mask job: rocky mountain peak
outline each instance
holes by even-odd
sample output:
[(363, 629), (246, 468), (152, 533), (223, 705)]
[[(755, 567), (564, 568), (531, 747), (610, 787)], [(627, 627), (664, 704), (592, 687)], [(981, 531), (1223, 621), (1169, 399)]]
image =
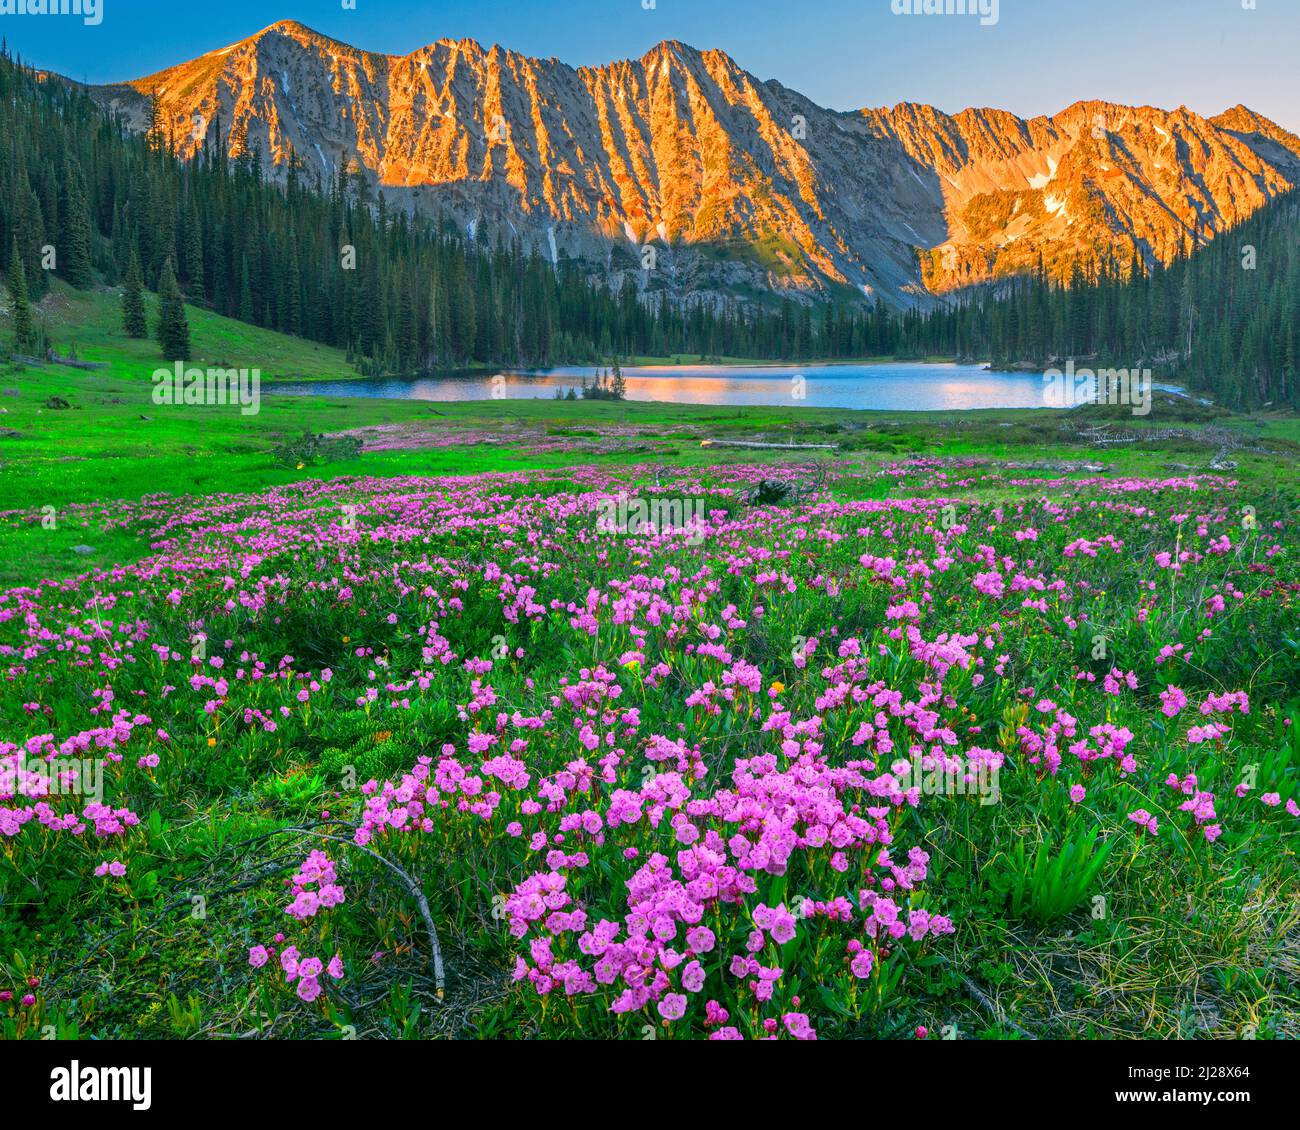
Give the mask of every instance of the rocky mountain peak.
[(1148, 262), (1168, 259), (1191, 241), (1205, 241), (1300, 182), (1300, 139), (1243, 105), (1207, 120), (1181, 106), (1171, 111), (1092, 99), (1032, 119), (987, 106), (952, 114), (918, 102), (848, 113), (826, 110), (778, 82), (757, 80), (725, 53), (666, 39), (634, 60), (577, 68), (469, 40), (441, 39), (403, 56), (364, 52), (288, 19), (228, 47), (132, 82), (96, 88), (97, 96), (141, 130), (150, 122), (150, 98), (182, 156), (204, 145), (218, 120), (232, 156), (257, 148), (272, 176), (285, 177), (291, 163), (326, 185), (353, 168), (393, 205), (443, 216), (476, 233), (484, 226), (554, 259), (568, 253), (595, 275), (679, 294), (881, 297), (895, 305), (930, 305), (952, 290), (1044, 265), (1065, 278), (1075, 263), (1110, 254), (1126, 264), (1135, 249)]

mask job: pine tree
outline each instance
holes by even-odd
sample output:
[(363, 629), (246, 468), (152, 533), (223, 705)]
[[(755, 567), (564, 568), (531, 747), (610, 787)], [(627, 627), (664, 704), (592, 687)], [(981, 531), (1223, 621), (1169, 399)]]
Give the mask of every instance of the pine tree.
[(254, 310), (248, 261), (246, 256), (242, 256), (241, 261), (239, 287), (238, 310), (237, 317), (248, 324), (254, 321)]
[[(41, 268), (42, 255), (41, 250), (45, 240), (45, 223), (39, 199), (26, 180), (26, 173), (19, 167), (20, 184), (16, 215), (10, 225), (11, 230), (19, 237), (22, 257), (26, 270), (27, 294), (39, 300), (49, 287), (46, 274)], [(0, 129), (0, 136), (4, 135)]]
[(131, 338), (142, 339), (148, 337), (148, 331), (142, 274), (137, 252), (132, 248), (129, 264), (125, 280), (123, 298), (123, 323), (126, 334)]
[(170, 361), (187, 360), (190, 350), (189, 330), (184, 307), (184, 300), (177, 283), (171, 260), (167, 259), (164, 263), (159, 285), (159, 317), (156, 334), (164, 359)]
[(65, 160), (63, 174), (64, 201), (61, 210), (62, 229), (60, 235), (59, 258), (60, 272), (71, 285), (79, 289), (86, 289), (94, 283), (89, 209), (84, 181), (79, 167), (73, 161)]
[(291, 232), (288, 266), (283, 280), (284, 296), (283, 331), (300, 336), (302, 330), (301, 273), (296, 243)]
[(32, 348), (36, 344), (36, 339), (29, 300), (25, 268), (19, 247), (16, 233), (12, 242), (7, 282), (12, 312), (15, 351), (21, 353)]
[(202, 237), (202, 231), (197, 210), (192, 199), (186, 205), (184, 214), (183, 269), (186, 282), (186, 294), (192, 302), (201, 302), (205, 300)]

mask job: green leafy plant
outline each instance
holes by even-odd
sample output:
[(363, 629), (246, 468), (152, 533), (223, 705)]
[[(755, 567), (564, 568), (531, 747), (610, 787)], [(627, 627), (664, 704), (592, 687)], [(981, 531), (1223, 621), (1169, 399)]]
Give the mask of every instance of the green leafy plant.
[(1045, 925), (1060, 919), (1078, 907), (1086, 898), (1114, 846), (1115, 838), (1098, 843), (1098, 828), (1094, 826), (1086, 832), (1070, 834), (1057, 852), (1050, 852), (1045, 838), (1039, 845), (1037, 852), (1030, 858), (1023, 839), (1017, 841), (1006, 858), (1008, 863), (1002, 888), (1009, 897), (1011, 915)]

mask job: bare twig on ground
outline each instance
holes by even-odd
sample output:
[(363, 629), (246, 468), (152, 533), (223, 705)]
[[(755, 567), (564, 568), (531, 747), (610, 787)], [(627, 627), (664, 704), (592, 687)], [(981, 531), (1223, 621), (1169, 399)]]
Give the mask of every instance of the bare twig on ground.
[(300, 827), (284, 828), (284, 832), (300, 833), (352, 847), (374, 858), (398, 876), (417, 905), (423, 918), (431, 947), (431, 961), (433, 968), (436, 992), (439, 999), (444, 999), (445, 975), (441, 945), (428, 902), (418, 884), (410, 874), (393, 862), (372, 849), (348, 839)]

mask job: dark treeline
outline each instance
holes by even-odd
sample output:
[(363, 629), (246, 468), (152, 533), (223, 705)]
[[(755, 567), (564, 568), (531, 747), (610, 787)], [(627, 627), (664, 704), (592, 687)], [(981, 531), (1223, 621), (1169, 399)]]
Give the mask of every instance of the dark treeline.
[(480, 227), (472, 240), (447, 223), (390, 209), (354, 169), (323, 184), (318, 175), (290, 166), (285, 184), (268, 182), (256, 150), (230, 161), (221, 122), (212, 122), (200, 151), (184, 161), (158, 129), (134, 135), (77, 87), (47, 80), (0, 53), (0, 266), (11, 272), (15, 245), (33, 301), (47, 292), (51, 272), (77, 288), (130, 281), (135, 259), (147, 288), (169, 292), (173, 277), (188, 301), (236, 319), (338, 346), (365, 372), (413, 374), (474, 363), (541, 365), (643, 355), (687, 355), (797, 360), (938, 355), (1045, 366), (1072, 356), (1123, 367), (1141, 364), (1241, 408), (1272, 402), (1300, 406), (1296, 336), (1300, 318), (1300, 205), (1294, 195), (1275, 202), (1234, 231), (1165, 267), (1146, 271), (1140, 258), (1080, 262), (1064, 285), (1039, 272), (961, 297), (932, 313), (899, 313), (855, 299), (813, 307), (785, 301), (763, 311), (736, 303), (672, 302), (664, 291), (638, 287), (630, 274), (616, 291), (592, 281), (568, 258), (553, 265), (537, 248)]

